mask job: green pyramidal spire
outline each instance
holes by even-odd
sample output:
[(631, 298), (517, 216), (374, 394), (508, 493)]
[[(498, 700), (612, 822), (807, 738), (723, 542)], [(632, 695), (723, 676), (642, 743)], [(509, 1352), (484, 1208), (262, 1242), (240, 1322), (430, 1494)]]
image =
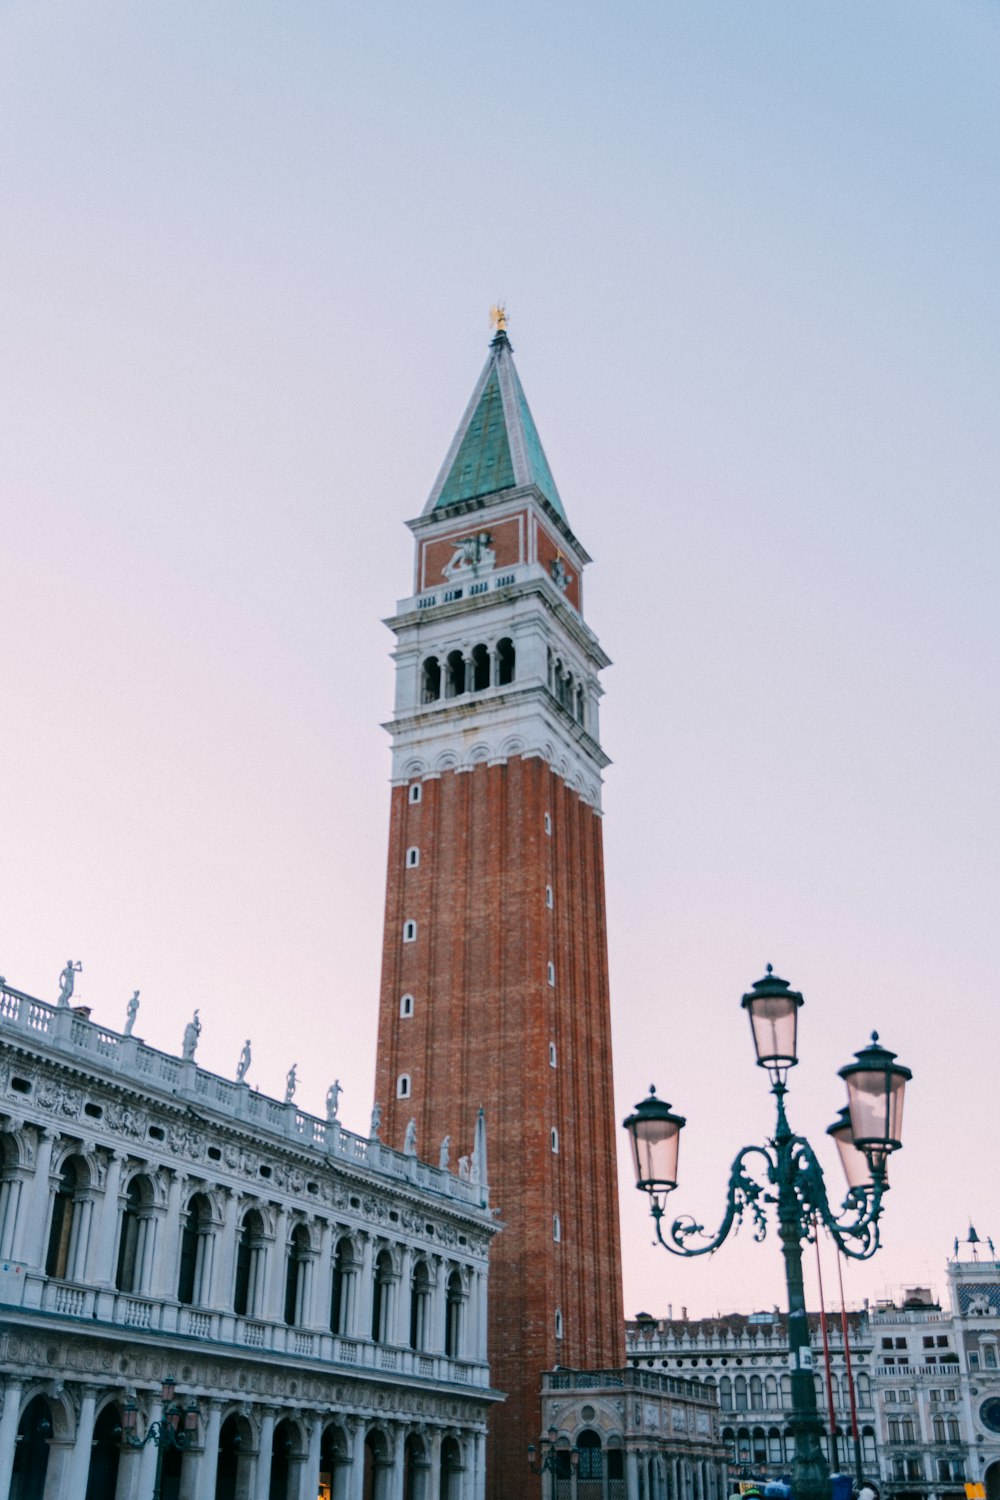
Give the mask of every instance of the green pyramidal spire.
[(513, 351), (502, 324), (491, 344), (489, 356), (423, 512), (426, 514), (514, 487), (534, 485), (564, 521), (566, 515), (513, 361)]

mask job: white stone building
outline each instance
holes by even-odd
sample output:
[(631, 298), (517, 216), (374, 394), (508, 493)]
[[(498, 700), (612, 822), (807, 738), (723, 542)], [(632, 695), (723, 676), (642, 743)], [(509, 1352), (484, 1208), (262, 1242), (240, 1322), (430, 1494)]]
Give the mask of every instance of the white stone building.
[(120, 1429), (133, 1402), (139, 1438), (160, 1415), (161, 1381), (174, 1376), (179, 1403), (198, 1412), (190, 1449), (162, 1449), (163, 1500), (482, 1500), (487, 1417), (494, 1400), (486, 1360), (487, 1255), (496, 1227), (485, 1187), (317, 1119), (145, 1044), (91, 1023), (85, 1010), (44, 1004), (0, 982), (0, 1495), (11, 1500), (147, 1500), (153, 1492), (158, 1446), (123, 1450)]
[(869, 1312), (878, 1360), (875, 1383), (884, 1453), (883, 1490), (895, 1500), (965, 1500), (966, 1483), (985, 1483), (988, 1500), (1000, 1500), (1000, 1266), (990, 1240), (984, 1247), (973, 1229), (966, 1242), (955, 1242), (955, 1252), (947, 1267), (950, 1306), (942, 1307), (928, 1288), (912, 1287), (897, 1301), (878, 1302)]
[[(701, 1319), (655, 1319), (644, 1314), (626, 1324), (626, 1353), (634, 1367), (677, 1375), (716, 1391), (719, 1400), (722, 1440), (727, 1448), (731, 1473), (759, 1479), (777, 1479), (789, 1473), (794, 1448), (789, 1425), (792, 1414), (786, 1315), (780, 1313), (762, 1312)], [(854, 1469), (850, 1387), (839, 1313), (826, 1315), (832, 1386), (827, 1385), (820, 1316), (809, 1314), (809, 1327), (823, 1451), (831, 1465), (835, 1459), (830, 1441), (830, 1397), (832, 1393), (838, 1467), (849, 1473)], [(847, 1314), (849, 1347), (862, 1465), (866, 1476), (878, 1473), (871, 1331), (862, 1312)]]
[(559, 1367), (543, 1375), (542, 1418), (545, 1437), (534, 1460), (549, 1467), (551, 1500), (722, 1500), (727, 1493), (727, 1451), (721, 1439), (717, 1393), (702, 1383), (631, 1366), (616, 1369), (579, 1372)]

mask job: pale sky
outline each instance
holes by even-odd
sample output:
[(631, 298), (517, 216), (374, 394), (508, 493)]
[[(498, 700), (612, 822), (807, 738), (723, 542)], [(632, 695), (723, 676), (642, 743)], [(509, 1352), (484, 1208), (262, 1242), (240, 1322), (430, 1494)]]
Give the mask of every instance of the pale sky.
[[(772, 1115), (738, 998), (769, 961), (807, 996), (789, 1111), (842, 1185), (823, 1132), (844, 1099), (836, 1072), (876, 1027), (914, 1073), (878, 1260), (847, 1272), (852, 1299), (942, 1277), (955, 1234), (997, 1234), (998, 728), (997, 674), (1000, 12), (992, 0), (585, 4), (108, 2), (8, 3), (0, 11), (0, 438), (2, 707), (0, 973), (53, 1001), (67, 956), (83, 960), (77, 993), (101, 1022), (121, 1026), (132, 989), (142, 989), (137, 1034), (173, 1050), (195, 1005), (205, 1025), (198, 1060), (230, 1076), (249, 1033), (253, 1082), (273, 1093), (298, 1061), (301, 1105), (317, 1111), (337, 1075), (346, 1125), (365, 1131), (371, 1107), (388, 803), (391, 638), (380, 621), (410, 589), (411, 540), (402, 522), (420, 512), (486, 353), (489, 304), (506, 298), (517, 364), (573, 528), (591, 553), (586, 616), (616, 664), (605, 673), (606, 844), (618, 1121), (653, 1081), (687, 1118), (676, 1209), (717, 1221), (731, 1156), (767, 1132)], [(742, 1237), (710, 1260), (685, 1265), (659, 1252), (622, 1153), (625, 1311), (710, 1313), (784, 1303), (778, 1244)]]

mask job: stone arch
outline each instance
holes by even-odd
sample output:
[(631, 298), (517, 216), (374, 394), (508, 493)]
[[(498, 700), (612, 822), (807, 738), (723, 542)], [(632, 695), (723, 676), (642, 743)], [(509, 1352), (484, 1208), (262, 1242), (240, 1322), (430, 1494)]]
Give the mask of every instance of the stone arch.
[(232, 1406), (222, 1412), (220, 1425), (216, 1469), (215, 1500), (241, 1500), (248, 1494), (254, 1463), (254, 1450), (257, 1440), (252, 1423), (242, 1409)]
[(60, 1153), (59, 1161), (52, 1174), (58, 1182), (52, 1201), (45, 1269), (48, 1276), (58, 1279), (82, 1279), (87, 1246), (89, 1209), (92, 1205), (91, 1189), (94, 1180), (88, 1160), (68, 1142), (67, 1149)]
[(356, 1237), (345, 1229), (338, 1233), (335, 1229), (331, 1253), (330, 1329), (334, 1334), (345, 1335), (354, 1331), (357, 1283), (362, 1263), (362, 1253)]
[(202, 1305), (209, 1295), (214, 1252), (213, 1239), (219, 1227), (211, 1197), (202, 1190), (190, 1193), (181, 1215), (180, 1240), (177, 1292), (178, 1301), (184, 1305)]
[(250, 1213), (256, 1213), (259, 1217), (261, 1224), (261, 1231), (266, 1239), (273, 1239), (275, 1235), (276, 1223), (276, 1211), (269, 1203), (255, 1196), (245, 1196), (237, 1213), (237, 1232), (241, 1229)]
[(432, 1265), (428, 1257), (421, 1255), (414, 1262), (411, 1274), (410, 1297), (410, 1347), (417, 1351), (426, 1351), (431, 1345), (432, 1290), (435, 1283)]
[(321, 1493), (325, 1491), (331, 1495), (333, 1500), (344, 1500), (352, 1457), (350, 1439), (341, 1420), (326, 1421), (323, 1427), (320, 1440), (320, 1471), (318, 1476)]
[[(273, 1430), (270, 1460), (270, 1500), (293, 1500), (298, 1494), (302, 1468), (305, 1458), (305, 1440), (302, 1424), (290, 1413), (277, 1422)], [(260, 1455), (257, 1461), (266, 1460), (266, 1455)]]
[(453, 751), (444, 751), (436, 757), (434, 764), (434, 769), (438, 772), (455, 769), (458, 765), (458, 757)]
[(363, 1500), (388, 1500), (392, 1459), (392, 1444), (387, 1433), (381, 1426), (376, 1424), (370, 1427), (365, 1434), (363, 1449)]
[(427, 1500), (429, 1484), (429, 1474), (431, 1463), (429, 1445), (425, 1436), (417, 1431), (412, 1431), (406, 1434), (403, 1447), (402, 1500)]
[(407, 762), (403, 768), (402, 775), (404, 780), (408, 781), (414, 778), (421, 777), (426, 774), (427, 767), (425, 761), (416, 757)]
[(52, 1402), (44, 1391), (37, 1389), (24, 1401), (19, 1419), (9, 1500), (43, 1500), (50, 1462), (51, 1450), (50, 1441), (55, 1434), (56, 1424)]
[(287, 1325), (302, 1325), (309, 1309), (305, 1306), (309, 1285), (309, 1277), (305, 1268), (313, 1257), (313, 1243), (309, 1225), (299, 1217), (290, 1226), (286, 1245), (284, 1249), (286, 1273), (284, 1320)]
[(437, 654), (431, 654), (424, 658), (421, 665), (420, 683), (421, 695), (421, 702), (426, 705), (437, 701), (441, 698), (442, 684), (442, 666), (440, 658)]
[(468, 758), (470, 762), (475, 763), (486, 761), (492, 758), (492, 750), (489, 744), (482, 742), (478, 742), (468, 753)]
[(92, 1443), (92, 1448), (84, 1500), (102, 1500), (115, 1494), (121, 1455), (120, 1437), (122, 1422), (122, 1408), (117, 1395), (111, 1394), (97, 1406)]
[(525, 742), (519, 736), (513, 736), (508, 738), (501, 744), (501, 754), (507, 757), (515, 757), (523, 753), (525, 748)]
[(375, 1249), (372, 1267), (372, 1312), (371, 1339), (377, 1343), (388, 1343), (391, 1336), (394, 1293), (399, 1280), (399, 1268), (391, 1247), (384, 1243)]
[(19, 1168), (30, 1168), (34, 1163), (34, 1152), (32, 1144), (28, 1139), (26, 1131), (22, 1128), (0, 1130), (0, 1170), (13, 1170)]
[(462, 1448), (455, 1433), (448, 1433), (441, 1443), (439, 1493), (433, 1500), (458, 1500), (461, 1493), (462, 1476), (465, 1466)]
[(182, 1216), (188, 1212), (192, 1201), (196, 1197), (204, 1199), (211, 1209), (211, 1222), (214, 1227), (221, 1227), (224, 1222), (224, 1195), (221, 1189), (207, 1182), (189, 1181), (182, 1196), (180, 1212)]
[(463, 1353), (465, 1328), (465, 1308), (468, 1297), (468, 1286), (459, 1267), (452, 1265), (447, 1272), (445, 1284), (445, 1355), (453, 1359), (461, 1358)]
[(234, 1311), (240, 1316), (257, 1316), (261, 1310), (264, 1289), (267, 1246), (273, 1236), (268, 1234), (266, 1220), (260, 1204), (252, 1200), (240, 1215), (237, 1226), (237, 1243), (233, 1301)]
[(141, 1183), (140, 1189), (144, 1208), (165, 1208), (167, 1204), (167, 1186), (163, 1172), (147, 1163), (135, 1165), (121, 1176), (120, 1193), (125, 1196), (133, 1182)]

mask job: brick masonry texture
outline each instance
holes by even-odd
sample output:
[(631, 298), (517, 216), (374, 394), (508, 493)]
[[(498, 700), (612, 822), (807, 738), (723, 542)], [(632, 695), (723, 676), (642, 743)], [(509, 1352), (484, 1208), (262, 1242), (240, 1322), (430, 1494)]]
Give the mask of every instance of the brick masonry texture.
[[(543, 760), (518, 758), (426, 779), (417, 804), (402, 785), (392, 791), (382, 981), (375, 1096), (383, 1108), (383, 1139), (399, 1149), (410, 1117), (416, 1119), (418, 1156), (436, 1163), (442, 1138), (451, 1136), (451, 1168), (472, 1151), (476, 1115), (481, 1104), (486, 1113), (491, 1201), (505, 1227), (493, 1244), (490, 1277), (490, 1354), (493, 1384), (509, 1396), (491, 1422), (488, 1492), (493, 1500), (529, 1493), (525, 1448), (540, 1437), (539, 1374), (556, 1363), (575, 1368), (619, 1366), (624, 1353), (601, 820)], [(404, 1072), (412, 1078), (412, 1097), (397, 1101), (395, 1080)], [(415, 998), (412, 1017), (400, 1018), (400, 998), (408, 992)], [(403, 943), (405, 921), (417, 922), (416, 942)], [(407, 869), (404, 852), (419, 847), (420, 865)], [(564, 1337), (555, 1336), (555, 1309), (562, 1310)], [(552, 1150), (551, 1129), (558, 1130), (558, 1154)], [(560, 1243), (553, 1236), (555, 1214), (560, 1219)], [(548, 963), (555, 967), (555, 985), (548, 984)], [(555, 1043), (557, 1067), (550, 1065), (550, 1044)]]

